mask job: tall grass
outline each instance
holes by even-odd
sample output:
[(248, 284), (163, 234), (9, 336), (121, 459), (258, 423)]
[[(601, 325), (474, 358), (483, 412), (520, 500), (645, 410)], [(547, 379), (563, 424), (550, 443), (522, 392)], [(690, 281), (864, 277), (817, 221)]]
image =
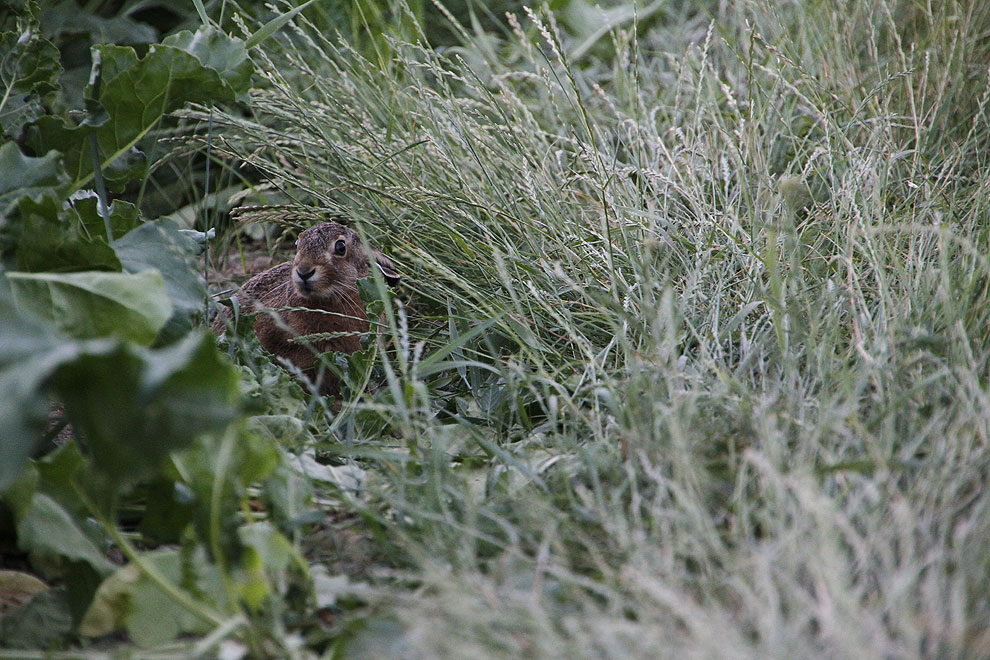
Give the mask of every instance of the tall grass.
[(348, 620), (368, 625), (343, 637), (351, 654), (401, 653), (402, 657), (974, 658), (990, 656), (990, 500), (984, 487), (990, 472), (990, 229), (989, 8), (979, 2), (770, 3), (755, 1), (666, 9), (645, 24), (626, 23), (572, 61), (576, 45), (548, 13), (530, 12), (509, 18), (512, 39), (464, 32), (466, 46), (436, 51), (425, 40), (392, 43), (375, 59), (300, 23), (282, 52), (258, 55), (267, 86), (253, 98), (254, 117), (215, 116), (225, 156), (252, 165), (299, 205), (344, 215), (403, 264), (407, 289), (389, 309), (383, 387), (313, 426), (315, 442), (366, 469), (365, 489), (347, 494), (340, 510), (362, 512), (355, 528), (378, 558), (350, 575), (371, 587)]

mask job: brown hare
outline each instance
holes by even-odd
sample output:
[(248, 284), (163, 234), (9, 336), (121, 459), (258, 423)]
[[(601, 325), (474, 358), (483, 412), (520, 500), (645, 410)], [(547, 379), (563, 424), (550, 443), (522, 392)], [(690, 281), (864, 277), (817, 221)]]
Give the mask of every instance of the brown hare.
[[(350, 353), (360, 350), (360, 335), (368, 332), (370, 324), (358, 292), (356, 280), (369, 275), (372, 259), (390, 285), (398, 284), (400, 276), (390, 260), (378, 251), (364, 246), (355, 231), (336, 223), (323, 223), (302, 231), (296, 243), (297, 251), (292, 262), (283, 263), (253, 277), (244, 283), (236, 295), (243, 311), (250, 313), (256, 312), (255, 331), (262, 346), (271, 353), (293, 364), (315, 383), (319, 374), (316, 355), (330, 351)], [(320, 394), (334, 394), (338, 391), (336, 377), (324, 372), (320, 386)], [(309, 341), (298, 339), (314, 334), (334, 335)], [(222, 327), (227, 319), (220, 318), (217, 325)], [(270, 312), (275, 312), (281, 321), (276, 320)]]

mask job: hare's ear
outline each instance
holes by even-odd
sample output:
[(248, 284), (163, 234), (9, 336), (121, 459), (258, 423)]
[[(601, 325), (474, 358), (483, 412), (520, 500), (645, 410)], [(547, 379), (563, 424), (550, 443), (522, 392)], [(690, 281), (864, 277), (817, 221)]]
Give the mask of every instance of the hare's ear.
[(395, 268), (392, 262), (380, 252), (374, 249), (373, 253), (374, 259), (377, 266), (383, 275), (387, 283), (391, 286), (397, 285), (401, 278), (400, 274)]

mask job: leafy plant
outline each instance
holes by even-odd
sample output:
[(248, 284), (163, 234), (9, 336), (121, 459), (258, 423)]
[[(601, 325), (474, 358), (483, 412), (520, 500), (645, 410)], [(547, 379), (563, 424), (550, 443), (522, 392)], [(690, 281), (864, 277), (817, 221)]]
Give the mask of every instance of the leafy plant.
[[(132, 46), (95, 45), (84, 114), (61, 102), (57, 82), (58, 52), (40, 29), (37, 5), (27, 4), (18, 18), (17, 31), (3, 33), (6, 92), (0, 107), (5, 134), (18, 138), (0, 148), (5, 175), (1, 190), (0, 377), (2, 392), (0, 489), (6, 530), (42, 577), (65, 586), (41, 591), (9, 621), (39, 621), (23, 627), (4, 621), (2, 645), (61, 645), (75, 635), (102, 636), (122, 627), (138, 645), (159, 645), (187, 632), (238, 631), (268, 607), (271, 598), (285, 599), (289, 572), (305, 581), (308, 570), (282, 532), (293, 532), (309, 491), (288, 465), (275, 437), (257, 435), (246, 428), (236, 372), (201, 326), (207, 291), (195, 264), (205, 236), (182, 230), (171, 221), (145, 221), (134, 203), (108, 197), (143, 183), (156, 154), (154, 132), (170, 113), (190, 103), (231, 103), (246, 92), (253, 68), (244, 42), (208, 26), (173, 34), (140, 55)], [(269, 488), (260, 499), (284, 526), (244, 520), (242, 506), (258, 483)], [(256, 650), (267, 644), (257, 634), (241, 635)], [(111, 546), (128, 565), (118, 567), (107, 556)], [(158, 542), (175, 548), (148, 552)], [(127, 529), (135, 521), (143, 531), (137, 535)]]

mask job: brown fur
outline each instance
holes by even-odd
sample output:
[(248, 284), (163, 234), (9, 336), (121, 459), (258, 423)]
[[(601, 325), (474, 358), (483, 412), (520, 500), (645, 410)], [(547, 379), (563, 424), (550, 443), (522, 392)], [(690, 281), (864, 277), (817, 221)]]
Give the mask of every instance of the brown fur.
[[(366, 248), (353, 230), (336, 223), (324, 223), (312, 227), (301, 233), (297, 241), (297, 252), (293, 261), (278, 265), (249, 279), (236, 294), (242, 309), (248, 313), (256, 312), (255, 331), (263, 347), (271, 353), (286, 360), (302, 370), (314, 383), (318, 375), (317, 355), (329, 351), (351, 353), (360, 349), (360, 335), (368, 332), (370, 324), (357, 290), (356, 280), (369, 274), (369, 252), (390, 285), (397, 283), (399, 276), (391, 262), (378, 251)], [(336, 378), (325, 372), (320, 389), (321, 394), (334, 394), (337, 390)], [(334, 337), (309, 341), (299, 338), (320, 333), (341, 333)], [(344, 244), (345, 255), (337, 254), (336, 247), (341, 240)], [(264, 310), (276, 311), (281, 324)]]

